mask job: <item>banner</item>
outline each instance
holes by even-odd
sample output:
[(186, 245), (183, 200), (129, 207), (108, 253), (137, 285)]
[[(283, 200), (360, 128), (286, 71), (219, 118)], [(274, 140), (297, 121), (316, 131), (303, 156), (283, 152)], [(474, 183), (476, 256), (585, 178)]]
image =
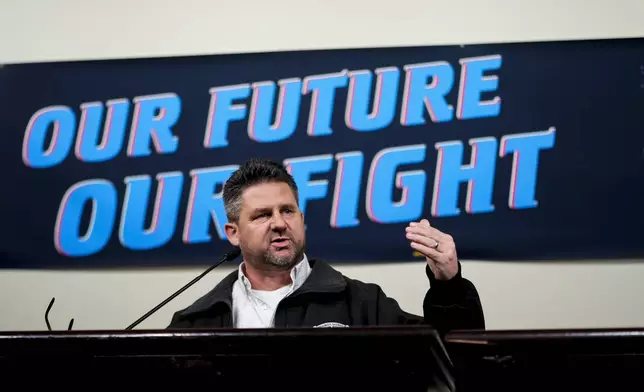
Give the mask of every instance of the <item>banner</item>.
[(312, 51), (4, 65), (0, 70), (1, 166), (3, 170), (1, 268), (77, 268), (209, 264), (229, 247), (222, 228), (226, 221), (221, 192), (223, 183), (238, 166), (253, 156), (284, 162), (298, 184), (307, 227), (307, 254), (332, 261), (418, 260), (405, 237), (405, 225), (425, 217), (436, 227), (454, 237), (460, 259), (525, 260), (644, 257), (644, 127), (644, 39)]

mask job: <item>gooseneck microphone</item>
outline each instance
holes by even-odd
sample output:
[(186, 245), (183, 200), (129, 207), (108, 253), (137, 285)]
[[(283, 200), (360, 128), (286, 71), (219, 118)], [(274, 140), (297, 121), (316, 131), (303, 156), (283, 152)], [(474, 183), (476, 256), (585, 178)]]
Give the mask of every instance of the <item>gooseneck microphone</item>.
[(153, 314), (187, 289), (193, 285), (215, 268), (224, 262), (233, 260), (239, 256), (241, 252), (240, 247), (235, 247), (228, 252), (224, 254), (222, 258), (217, 262), (187, 284), (181, 288), (162, 302), (160, 303), (140, 318), (126, 328), (126, 330), (130, 330), (139, 324)]

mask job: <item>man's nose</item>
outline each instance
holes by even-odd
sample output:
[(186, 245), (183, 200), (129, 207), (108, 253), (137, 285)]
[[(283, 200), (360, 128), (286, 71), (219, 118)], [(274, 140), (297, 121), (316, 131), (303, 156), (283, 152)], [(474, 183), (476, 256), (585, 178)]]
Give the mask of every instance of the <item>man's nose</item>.
[(272, 221), (272, 227), (275, 231), (276, 230), (282, 229), (286, 227), (286, 223), (281, 214), (277, 213), (278, 214), (273, 214)]

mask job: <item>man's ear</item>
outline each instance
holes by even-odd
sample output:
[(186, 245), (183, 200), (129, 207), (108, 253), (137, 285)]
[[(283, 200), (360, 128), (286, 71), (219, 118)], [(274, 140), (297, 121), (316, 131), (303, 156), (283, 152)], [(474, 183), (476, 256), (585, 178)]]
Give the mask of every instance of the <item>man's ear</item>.
[(229, 223), (231, 222), (227, 223), (224, 225), (226, 235), (231, 245), (235, 246), (239, 246), (239, 239), (238, 237), (239, 233), (237, 225), (234, 223)]

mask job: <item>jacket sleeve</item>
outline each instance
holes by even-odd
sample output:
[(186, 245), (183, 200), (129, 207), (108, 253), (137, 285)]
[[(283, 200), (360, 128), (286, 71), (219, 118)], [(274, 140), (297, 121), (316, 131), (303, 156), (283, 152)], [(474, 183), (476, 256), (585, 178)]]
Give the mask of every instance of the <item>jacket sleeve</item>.
[(426, 265), (426, 273), (430, 282), (430, 288), (426, 294), (423, 304), (424, 322), (433, 326), (442, 335), (450, 331), (460, 329), (485, 329), (484, 315), (479, 295), (473, 283), (462, 277), (460, 261), (457, 275), (448, 281), (441, 281), (436, 279), (428, 265)]
[(188, 319), (181, 317), (181, 311), (176, 311), (173, 315), (169, 324), (166, 328), (167, 329), (181, 329), (194, 328), (194, 326), (192, 322)]
[(404, 324), (429, 324), (442, 336), (453, 330), (462, 329), (485, 329), (484, 315), (478, 293), (472, 282), (462, 277), (460, 261), (457, 275), (448, 281), (442, 281), (436, 280), (428, 265), (425, 270), (430, 282), (430, 287), (425, 296), (423, 304), (423, 318), (403, 311), (395, 300), (386, 296), (378, 286), (377, 303), (377, 324), (381, 325)]

